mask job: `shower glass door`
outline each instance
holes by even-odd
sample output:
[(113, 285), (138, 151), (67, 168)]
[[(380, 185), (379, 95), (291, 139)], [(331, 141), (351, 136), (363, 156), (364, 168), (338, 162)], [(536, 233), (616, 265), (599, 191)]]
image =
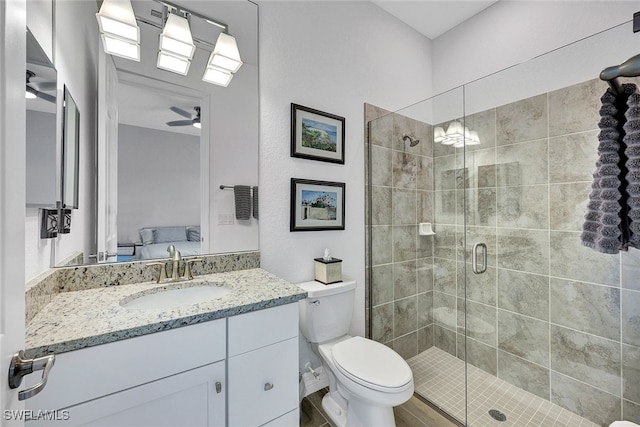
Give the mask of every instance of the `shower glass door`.
[(628, 313), (638, 313), (640, 299), (624, 280), (625, 262), (637, 266), (637, 250), (621, 255), (604, 255), (581, 245), (580, 236), (598, 150), (600, 98), (608, 86), (597, 78), (602, 69), (639, 53), (630, 23), (593, 36), (464, 86), (464, 126), (472, 136), (458, 155), (465, 159), (460, 170), (464, 219), (464, 261), (458, 264), (458, 332), (465, 337), (457, 355), (466, 361), (466, 425), (473, 426), (499, 425), (502, 420), (518, 426), (542, 426), (609, 425), (612, 421), (624, 419), (640, 422), (637, 401), (640, 395), (632, 393), (630, 385), (639, 379), (631, 374), (640, 372), (640, 342), (628, 334), (639, 329)]
[[(599, 426), (623, 419), (640, 423), (640, 287), (638, 283), (639, 250), (613, 255), (602, 254), (581, 245), (580, 236), (597, 155), (600, 99), (608, 85), (598, 79), (599, 72), (639, 53), (630, 22), (435, 97), (394, 112), (367, 105), (369, 121), (367, 146), (367, 313), (369, 337), (392, 347), (407, 360), (413, 371), (416, 394), (462, 424), (477, 427), (505, 424), (521, 426)], [(640, 78), (622, 80), (640, 86)]]

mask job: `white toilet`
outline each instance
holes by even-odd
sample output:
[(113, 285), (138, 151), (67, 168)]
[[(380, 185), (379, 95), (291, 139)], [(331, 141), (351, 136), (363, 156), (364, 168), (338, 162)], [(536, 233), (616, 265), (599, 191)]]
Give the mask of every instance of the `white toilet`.
[(412, 396), (414, 389), (412, 372), (405, 360), (389, 347), (371, 340), (347, 335), (351, 323), (356, 285), (355, 280), (326, 285), (315, 281), (302, 283), (297, 285), (308, 292), (308, 297), (300, 302), (300, 327), (303, 334), (312, 345), (314, 351), (320, 355), (323, 365), (329, 376), (330, 392), (324, 396), (322, 403), (324, 409), (338, 427), (395, 427), (393, 407), (404, 403)]

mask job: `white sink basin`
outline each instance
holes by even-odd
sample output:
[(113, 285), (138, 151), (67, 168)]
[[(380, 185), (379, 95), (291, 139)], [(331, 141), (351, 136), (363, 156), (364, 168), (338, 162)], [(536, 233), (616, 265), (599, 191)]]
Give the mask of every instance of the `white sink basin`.
[(223, 297), (232, 291), (224, 286), (218, 286), (209, 282), (204, 282), (194, 286), (172, 287), (170, 288), (162, 287), (136, 295), (131, 296), (121, 301), (120, 305), (128, 309), (166, 309), (206, 302)]

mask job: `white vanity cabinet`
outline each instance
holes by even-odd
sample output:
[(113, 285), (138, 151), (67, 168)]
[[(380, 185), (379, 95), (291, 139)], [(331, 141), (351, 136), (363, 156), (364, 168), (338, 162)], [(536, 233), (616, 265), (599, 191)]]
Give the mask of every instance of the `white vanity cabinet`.
[[(39, 419), (27, 423), (27, 427), (45, 426), (140, 427), (146, 426), (161, 427), (256, 427), (261, 426), (282, 427), (299, 426), (298, 386), (298, 303), (290, 304), (169, 330), (59, 354), (44, 390), (26, 402), (26, 408), (35, 416), (43, 411), (57, 411), (58, 420)], [(39, 382), (39, 375), (26, 376), (27, 388)]]
[(74, 426), (78, 425), (131, 427), (154, 426), (226, 426), (226, 382), (225, 378), (226, 350), (226, 318), (151, 334), (61, 354), (57, 356), (46, 387), (41, 393), (26, 401), (26, 409), (31, 410), (34, 416), (40, 411), (65, 410), (55, 414), (59, 418), (69, 418), (65, 421), (39, 420), (28, 422), (27, 426), (55, 425)]
[(299, 425), (298, 352), (298, 304), (294, 303), (228, 318), (228, 423), (230, 427), (240, 426), (244, 427), (271, 426), (293, 427)]

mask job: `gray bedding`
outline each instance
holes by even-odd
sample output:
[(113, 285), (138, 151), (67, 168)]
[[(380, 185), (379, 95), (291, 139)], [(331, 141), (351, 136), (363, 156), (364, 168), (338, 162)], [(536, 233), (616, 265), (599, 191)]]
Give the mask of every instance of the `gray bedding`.
[(167, 251), (168, 246), (171, 244), (181, 253), (182, 257), (200, 255), (200, 250), (201, 246), (200, 242), (184, 241), (178, 241), (172, 242), (155, 243), (146, 245), (136, 248), (136, 258), (144, 260), (151, 259), (166, 258), (170, 257)]

